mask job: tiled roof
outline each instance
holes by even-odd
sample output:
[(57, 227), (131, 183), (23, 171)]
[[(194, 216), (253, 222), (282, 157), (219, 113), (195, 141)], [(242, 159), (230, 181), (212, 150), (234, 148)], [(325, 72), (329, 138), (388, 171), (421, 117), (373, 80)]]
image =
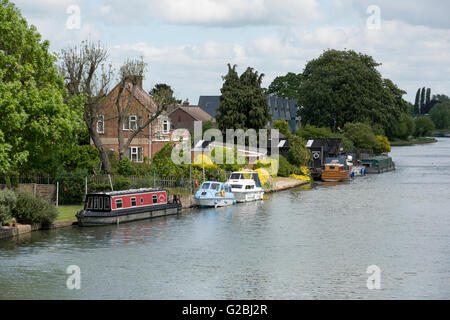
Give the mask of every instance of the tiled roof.
[(180, 109), (192, 116), (195, 120), (202, 121), (214, 121), (215, 119), (209, 114), (200, 108), (196, 106), (182, 106), (177, 109)]
[(200, 108), (209, 114), (211, 117), (216, 118), (217, 114), (218, 114), (217, 110), (220, 104), (220, 100), (221, 96), (200, 96), (198, 106)]

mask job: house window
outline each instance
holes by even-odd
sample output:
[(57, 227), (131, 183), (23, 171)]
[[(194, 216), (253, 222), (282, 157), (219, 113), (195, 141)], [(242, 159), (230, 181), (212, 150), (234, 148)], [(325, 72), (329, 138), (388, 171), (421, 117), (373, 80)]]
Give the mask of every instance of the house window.
[(137, 206), (137, 203), (136, 198), (131, 198), (131, 206), (133, 207)]
[(128, 150), (128, 156), (131, 161), (136, 162), (143, 162), (143, 151), (142, 147), (129, 147)]
[(116, 206), (116, 208), (119, 209), (123, 207), (123, 203), (122, 199), (117, 199), (115, 200)]
[(169, 120), (163, 120), (162, 128), (163, 134), (168, 134), (170, 131), (170, 125)]
[(104, 134), (104, 115), (100, 115), (98, 116), (97, 127), (97, 133), (102, 134)]
[(124, 122), (123, 126), (123, 130), (137, 130), (139, 125), (139, 127), (142, 127), (143, 125), (143, 118), (144, 117), (140, 116), (133, 115), (128, 117), (127, 121)]

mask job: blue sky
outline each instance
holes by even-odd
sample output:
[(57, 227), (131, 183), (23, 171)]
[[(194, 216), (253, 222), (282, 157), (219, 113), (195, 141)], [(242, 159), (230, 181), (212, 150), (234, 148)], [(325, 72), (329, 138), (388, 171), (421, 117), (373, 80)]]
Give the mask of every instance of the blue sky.
[[(150, 0), (15, 0), (16, 4), (30, 24), (36, 25), (43, 38), (50, 40), (52, 50), (58, 51), (67, 46), (74, 45), (85, 39), (100, 40), (108, 46), (111, 61), (116, 68), (127, 59), (143, 56), (149, 66), (144, 85), (149, 91), (154, 84), (163, 82), (171, 85), (179, 99), (189, 98), (192, 104), (197, 104), (199, 95), (219, 95), (222, 84), (221, 76), (227, 72), (227, 63), (237, 64), (240, 73), (250, 66), (265, 74), (263, 85), (267, 87), (275, 77), (290, 72), (301, 72), (308, 61), (317, 57), (326, 49), (351, 49), (371, 55), (382, 64), (379, 69), (383, 77), (389, 78), (408, 93), (405, 98), (413, 102), (417, 88), (425, 86), (432, 88), (432, 94), (450, 94), (450, 20), (447, 16), (450, 9), (450, 1), (334, 0)], [(74, 5), (79, 8), (81, 21), (79, 28), (67, 28), (67, 20), (73, 18), (73, 10), (70, 14), (67, 9)], [(373, 11), (367, 12), (370, 5), (375, 5), (379, 9), (380, 29), (369, 28), (375, 21)]]

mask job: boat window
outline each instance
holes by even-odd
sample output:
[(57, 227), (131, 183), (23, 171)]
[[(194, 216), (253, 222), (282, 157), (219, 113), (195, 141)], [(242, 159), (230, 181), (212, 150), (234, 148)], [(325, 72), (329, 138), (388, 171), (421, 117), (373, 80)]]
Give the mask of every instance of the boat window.
[(247, 185), (245, 189), (247, 190), (254, 189), (254, 186), (252, 185)]
[(99, 201), (98, 197), (94, 197), (94, 209), (99, 209)]
[(157, 196), (158, 195), (154, 195), (152, 196), (153, 204), (154, 204), (158, 203)]
[(136, 198), (131, 198), (131, 206), (135, 207), (136, 205), (137, 207), (137, 203)]
[(104, 200), (104, 209), (106, 210), (110, 210), (110, 199), (109, 197), (105, 197)]
[(231, 173), (230, 179), (234, 180), (238, 180), (242, 178), (241, 177), (242, 175), (238, 173), (233, 173), (232, 175)]
[(219, 191), (220, 189), (220, 184), (216, 183), (212, 183), (214, 184), (211, 184), (211, 190), (214, 190)]
[(206, 190), (208, 190), (210, 186), (210, 183), (203, 183), (201, 189)]
[(141, 204), (144, 204), (144, 199), (142, 196), (140, 199)]
[(232, 185), (230, 186), (234, 189), (242, 189), (243, 186), (241, 185)]
[(230, 192), (229, 187), (228, 185), (224, 185), (224, 188), (225, 192)]
[(116, 209), (117, 208), (119, 209), (123, 207), (123, 203), (122, 199), (116, 199), (115, 201), (116, 205)]
[(101, 210), (103, 209), (103, 197), (99, 197), (99, 204), (98, 209)]
[(92, 209), (93, 207), (93, 197), (88, 197), (86, 208), (87, 209)]

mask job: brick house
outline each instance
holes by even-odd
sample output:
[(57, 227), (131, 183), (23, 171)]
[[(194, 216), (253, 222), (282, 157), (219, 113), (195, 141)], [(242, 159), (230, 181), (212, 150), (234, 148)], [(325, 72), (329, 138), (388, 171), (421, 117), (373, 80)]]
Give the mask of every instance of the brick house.
[(175, 129), (185, 129), (189, 130), (192, 134), (194, 131), (194, 122), (199, 121), (203, 123), (209, 121), (215, 124), (215, 119), (210, 115), (199, 107), (190, 105), (188, 100), (183, 103), (183, 104), (174, 110), (168, 115), (172, 124)]
[[(163, 113), (154, 121), (134, 138), (128, 149), (128, 157), (135, 162), (144, 162), (144, 158), (152, 158), (164, 145), (170, 141), (173, 131), (171, 122), (166, 112)], [(98, 111), (97, 131), (105, 148), (118, 152), (119, 151), (118, 136), (118, 122), (116, 105), (116, 101), (119, 90), (120, 82), (110, 92), (106, 97)], [(134, 129), (136, 129), (138, 124), (141, 124), (148, 120), (153, 114), (146, 109), (145, 106), (152, 106), (152, 97), (142, 88), (142, 79), (138, 84), (130, 105), (129, 115), (122, 128), (125, 139), (129, 138)], [(124, 89), (124, 94), (127, 93), (126, 98), (131, 92), (131, 83)], [(149, 110), (155, 112), (155, 109)]]

